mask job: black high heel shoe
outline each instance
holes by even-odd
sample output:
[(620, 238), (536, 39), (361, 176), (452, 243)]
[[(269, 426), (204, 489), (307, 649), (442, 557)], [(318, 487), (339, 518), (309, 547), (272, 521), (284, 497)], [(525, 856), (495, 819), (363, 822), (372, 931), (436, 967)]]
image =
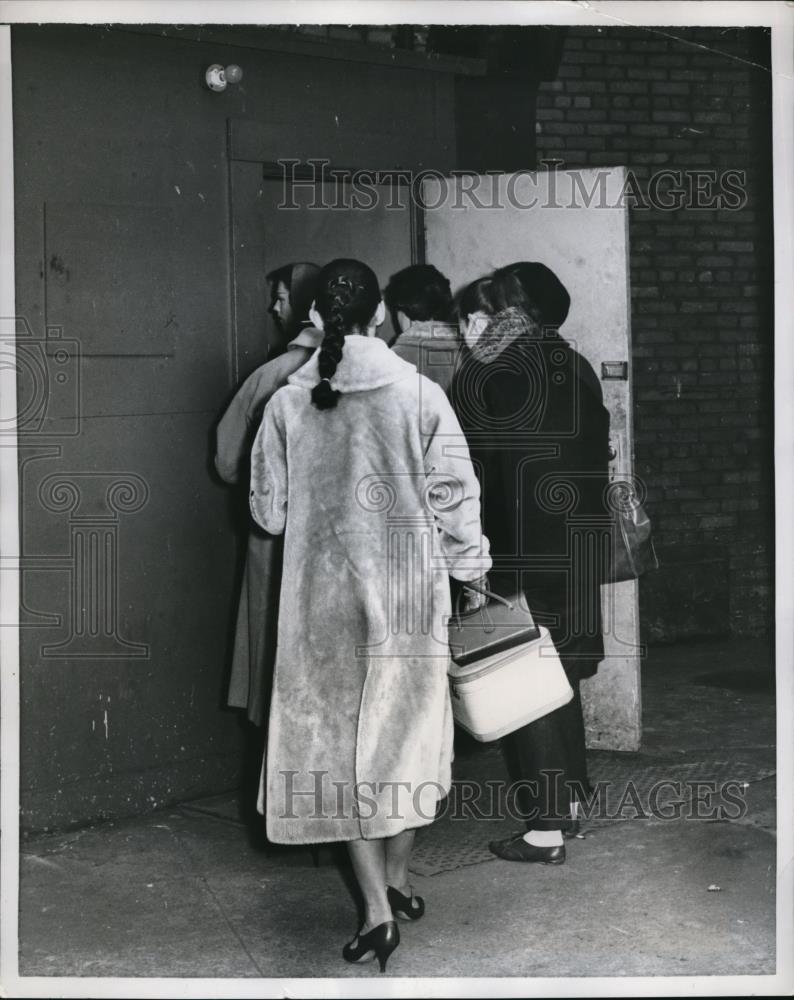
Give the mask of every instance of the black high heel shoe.
[(399, 928), (394, 920), (378, 925), (366, 934), (359, 934), (343, 948), (342, 957), (349, 963), (361, 962), (371, 957), (376, 957), (379, 963), (381, 973), (385, 972), (387, 960), (400, 943)]
[(403, 919), (415, 921), (421, 918), (424, 914), (425, 910), (424, 898), (414, 895), (412, 891), (410, 896), (405, 895), (395, 888), (391, 886), (387, 886), (387, 898), (393, 914)]

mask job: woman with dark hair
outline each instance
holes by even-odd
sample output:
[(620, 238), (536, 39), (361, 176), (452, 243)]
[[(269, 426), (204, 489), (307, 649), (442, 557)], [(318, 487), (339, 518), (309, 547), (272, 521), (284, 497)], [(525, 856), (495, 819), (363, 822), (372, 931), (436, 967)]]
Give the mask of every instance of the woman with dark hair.
[(491, 543), (496, 580), (502, 572), (524, 591), (536, 622), (548, 627), (575, 695), (572, 702), (502, 739), (508, 763), (519, 788), (519, 804), (528, 829), (504, 841), (491, 842), (490, 851), (506, 860), (560, 864), (566, 859), (563, 835), (577, 832), (576, 797), (587, 793), (584, 728), (579, 690), (580, 680), (595, 673), (604, 654), (599, 591), (609, 542), (607, 497), (610, 424), (598, 381), (588, 362), (558, 333), (571, 305), (568, 293), (555, 274), (543, 264), (523, 262), (500, 269), (489, 278), (469, 286), (460, 302), (461, 322), (467, 347), (451, 396), (481, 478), (483, 525)]
[[(271, 272), (268, 276), (272, 299), (270, 309), (286, 350), (255, 370), (243, 383), (229, 405), (217, 427), (215, 466), (221, 478), (229, 484), (248, 481), (250, 450), (265, 404), (275, 391), (286, 383), (288, 376), (306, 363), (322, 339), (322, 332), (313, 327), (309, 318), (319, 266), (309, 263), (295, 263)], [(231, 707), (244, 708), (248, 719), (257, 726), (264, 722), (274, 652), (281, 543), (252, 524), (249, 530), (246, 561), (238, 609), (230, 680), (227, 702)]]
[(312, 327), (309, 317), (309, 312), (314, 300), (315, 282), (320, 269), (317, 265), (309, 263), (296, 263), (281, 267), (270, 272), (267, 276), (271, 291), (271, 303), (269, 311), (274, 320), (280, 339), (270, 345), (269, 355), (273, 356), (288, 348), (303, 346), (313, 349), (319, 345), (319, 331)]
[[(375, 274), (362, 262), (342, 258), (324, 266), (318, 280), (313, 321), (325, 331), (321, 348), (268, 402), (252, 453), (251, 511), (259, 526), (285, 538), (276, 667), (260, 799), (270, 841), (289, 844), (345, 841), (364, 900), (364, 921), (342, 956), (352, 963), (377, 956), (382, 972), (399, 939), (395, 916), (417, 920), (425, 908), (408, 883), (408, 867), (415, 829), (434, 820), (437, 803), (448, 791), (451, 779), (452, 723), (447, 677), (449, 657), (446, 623), (450, 610), (449, 574), (461, 581), (480, 580), (489, 567), (488, 543), (481, 533), (478, 484), (457, 421), (442, 389), (394, 354), (374, 333), (386, 314)], [(470, 606), (479, 607), (479, 597), (470, 593)], [(449, 454), (452, 440), (463, 447)]]
[(449, 280), (432, 264), (420, 264), (406, 267), (392, 276), (383, 296), (392, 316), (392, 322), (398, 334), (391, 346), (398, 356), (416, 365), (418, 371), (448, 390), (455, 368), (460, 345), (457, 327), (453, 320), (453, 302)]

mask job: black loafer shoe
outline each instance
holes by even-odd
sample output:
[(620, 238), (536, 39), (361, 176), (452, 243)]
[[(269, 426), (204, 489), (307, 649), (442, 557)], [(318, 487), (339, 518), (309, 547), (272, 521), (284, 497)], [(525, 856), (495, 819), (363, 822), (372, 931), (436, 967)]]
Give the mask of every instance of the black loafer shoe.
[(539, 847), (529, 844), (523, 838), (523, 834), (515, 837), (500, 841), (492, 841), (489, 845), (489, 850), (499, 858), (510, 861), (559, 865), (564, 863), (566, 859), (566, 851), (565, 846)]
[(580, 821), (577, 819), (570, 822), (569, 826), (563, 826), (562, 833), (564, 838), (569, 839), (578, 838), (582, 836), (581, 831)]

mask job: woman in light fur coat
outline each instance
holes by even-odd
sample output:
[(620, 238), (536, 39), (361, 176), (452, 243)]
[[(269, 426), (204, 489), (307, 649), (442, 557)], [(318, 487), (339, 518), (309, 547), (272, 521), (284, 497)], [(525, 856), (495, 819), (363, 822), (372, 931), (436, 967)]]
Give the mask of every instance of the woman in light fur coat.
[[(260, 801), (265, 803), (268, 839), (287, 844), (346, 841), (365, 904), (365, 922), (342, 954), (349, 962), (377, 957), (382, 968), (400, 940), (394, 916), (418, 919), (425, 907), (408, 886), (408, 863), (416, 827), (429, 824), (450, 786), (453, 731), (447, 676), (448, 661), (447, 618), (450, 612), (449, 574), (461, 581), (480, 581), (490, 567), (489, 544), (481, 534), (479, 488), (460, 427), (443, 390), (389, 350), (374, 332), (385, 316), (377, 279), (365, 264), (344, 259), (328, 263), (319, 276), (312, 322), (325, 330), (321, 348), (269, 401), (253, 448), (250, 504), (254, 520), (268, 532), (285, 534), (276, 666)], [(469, 607), (481, 598), (468, 590)]]

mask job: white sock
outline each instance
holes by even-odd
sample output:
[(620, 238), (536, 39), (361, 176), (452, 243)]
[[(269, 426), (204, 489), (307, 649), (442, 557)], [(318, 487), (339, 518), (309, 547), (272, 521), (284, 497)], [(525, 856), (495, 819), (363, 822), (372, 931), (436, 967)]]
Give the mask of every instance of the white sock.
[(561, 830), (551, 830), (545, 831), (532, 830), (523, 835), (524, 841), (534, 846), (545, 847), (563, 846), (563, 838)]
[(579, 808), (579, 804), (578, 800), (574, 800), (571, 804), (571, 817), (574, 821), (578, 818)]

